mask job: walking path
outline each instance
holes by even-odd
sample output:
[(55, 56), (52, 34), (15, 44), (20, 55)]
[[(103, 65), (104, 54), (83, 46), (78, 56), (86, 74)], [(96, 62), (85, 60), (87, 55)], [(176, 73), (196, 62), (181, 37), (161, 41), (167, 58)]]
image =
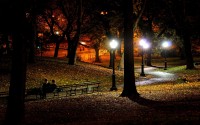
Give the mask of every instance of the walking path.
[[(162, 82), (173, 81), (177, 79), (177, 76), (175, 74), (163, 72), (161, 71), (159, 71), (155, 70), (159, 68), (153, 67), (146, 67), (145, 66), (144, 71), (146, 75), (148, 74), (153, 76), (153, 78), (149, 78), (143, 77), (142, 76), (136, 81), (136, 85), (144, 85), (157, 83)], [(140, 72), (141, 70), (142, 69), (138, 68), (137, 67), (136, 72)]]

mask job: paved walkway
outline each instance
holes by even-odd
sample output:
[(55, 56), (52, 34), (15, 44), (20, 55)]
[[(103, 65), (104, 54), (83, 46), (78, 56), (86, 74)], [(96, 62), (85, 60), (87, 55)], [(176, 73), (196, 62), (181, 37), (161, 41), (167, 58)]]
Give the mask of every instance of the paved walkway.
[[(144, 85), (157, 83), (162, 82), (173, 81), (177, 79), (177, 76), (175, 74), (163, 72), (162, 71), (158, 71), (155, 69), (159, 69), (155, 67), (146, 67), (144, 68), (144, 72), (147, 76), (148, 74), (153, 76), (153, 78), (149, 78), (143, 77), (142, 76), (136, 81), (136, 85)], [(136, 68), (136, 72), (141, 72), (141, 68), (137, 67), (139, 68)]]

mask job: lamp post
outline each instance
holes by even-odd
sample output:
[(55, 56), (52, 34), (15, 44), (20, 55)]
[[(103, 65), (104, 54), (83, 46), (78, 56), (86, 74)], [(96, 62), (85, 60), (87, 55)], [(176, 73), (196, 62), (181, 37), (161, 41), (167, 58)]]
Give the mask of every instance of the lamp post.
[(167, 70), (167, 63), (166, 54), (166, 50), (171, 44), (171, 42), (169, 41), (164, 41), (162, 44), (163, 49), (164, 47), (164, 59), (165, 57), (164, 64), (164, 70)]
[(141, 39), (139, 43), (142, 49), (142, 59), (141, 68), (141, 72), (140, 76), (145, 76), (144, 69), (144, 49), (150, 48), (149, 47), (149, 45), (145, 39)]
[(112, 40), (110, 43), (110, 45), (112, 53), (111, 57), (112, 61), (112, 71), (113, 69), (112, 76), (112, 88), (111, 86), (110, 91), (117, 90), (115, 79), (115, 50), (118, 45), (118, 42), (116, 40)]

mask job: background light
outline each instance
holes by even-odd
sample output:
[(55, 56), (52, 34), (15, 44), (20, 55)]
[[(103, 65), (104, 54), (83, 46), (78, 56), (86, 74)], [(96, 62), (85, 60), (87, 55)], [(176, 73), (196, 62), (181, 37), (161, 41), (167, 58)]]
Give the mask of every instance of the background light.
[(165, 41), (162, 43), (162, 47), (167, 48), (170, 46), (171, 46), (171, 41)]
[(110, 45), (111, 49), (115, 49), (118, 45), (118, 42), (116, 40), (112, 40), (110, 43)]
[(143, 46), (144, 49), (147, 49), (151, 46), (147, 43), (145, 43)]
[(56, 31), (56, 34), (59, 35), (59, 31)]
[(145, 39), (141, 39), (139, 43), (139, 45), (143, 47), (146, 42), (146, 40)]
[(150, 46), (146, 39), (141, 39), (139, 43), (139, 45), (143, 47), (145, 49), (149, 48)]

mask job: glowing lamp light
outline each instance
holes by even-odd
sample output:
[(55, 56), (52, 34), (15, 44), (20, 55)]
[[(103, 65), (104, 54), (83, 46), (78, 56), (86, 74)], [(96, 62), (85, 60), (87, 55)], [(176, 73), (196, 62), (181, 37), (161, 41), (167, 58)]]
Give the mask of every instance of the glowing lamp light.
[(116, 40), (112, 40), (110, 43), (111, 50), (112, 49), (116, 49), (118, 45), (118, 42)]
[(170, 46), (171, 46), (171, 42), (169, 41), (165, 41), (162, 43), (162, 47), (167, 48)]
[(149, 43), (145, 40), (147, 39), (141, 39), (139, 43), (140, 46), (142, 46), (142, 48), (147, 49), (150, 47)]
[(56, 34), (59, 35), (59, 31), (56, 31)]
[[(167, 48), (171, 46), (171, 41), (164, 41), (162, 44), (162, 46), (163, 48)], [(164, 66), (164, 70), (167, 70), (167, 61), (166, 57), (167, 59), (166, 54), (166, 49), (164, 51), (164, 59), (165, 57)]]
[(84, 45), (86, 45), (86, 43), (82, 41), (80, 43)]
[(145, 39), (141, 39), (139, 43), (140, 46), (142, 46), (146, 44), (146, 40)]
[(144, 49), (147, 49), (151, 46), (147, 43), (145, 43), (143, 46)]
[(150, 46), (150, 45), (147, 41), (146, 39), (141, 39), (139, 43), (139, 44), (142, 48), (142, 59), (141, 68), (141, 72), (140, 76), (145, 76), (144, 69), (144, 49), (148, 49)]

